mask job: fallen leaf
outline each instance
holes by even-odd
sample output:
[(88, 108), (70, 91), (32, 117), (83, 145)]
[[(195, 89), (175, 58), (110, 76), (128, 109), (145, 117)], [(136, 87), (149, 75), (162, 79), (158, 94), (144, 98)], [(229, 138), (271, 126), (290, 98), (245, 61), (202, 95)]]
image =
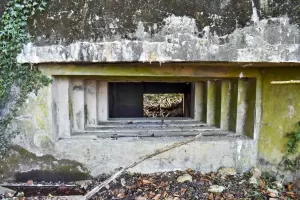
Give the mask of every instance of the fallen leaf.
[(183, 194), (187, 191), (187, 188), (181, 188), (180, 192)]
[(169, 194), (165, 191), (163, 194), (163, 196), (165, 199), (168, 195)]
[(138, 198), (137, 196), (135, 200), (147, 200), (147, 198), (140, 196), (138, 196)]
[(161, 196), (161, 194), (157, 194), (153, 199), (154, 200), (159, 200)]
[(266, 184), (264, 180), (260, 180), (259, 183), (260, 188), (261, 187), (265, 187)]
[(175, 197), (179, 197), (180, 195), (176, 193), (174, 193), (173, 196)]
[(211, 193), (208, 195), (208, 199), (210, 200), (214, 200), (214, 195), (215, 194)]
[(269, 193), (268, 195), (271, 197), (276, 197), (278, 196), (274, 193)]
[(143, 185), (146, 185), (151, 184), (151, 181), (147, 180), (142, 180)]
[(149, 198), (152, 198), (156, 196), (156, 193), (151, 191), (148, 195)]
[(120, 193), (116, 196), (119, 198), (125, 198), (125, 193)]

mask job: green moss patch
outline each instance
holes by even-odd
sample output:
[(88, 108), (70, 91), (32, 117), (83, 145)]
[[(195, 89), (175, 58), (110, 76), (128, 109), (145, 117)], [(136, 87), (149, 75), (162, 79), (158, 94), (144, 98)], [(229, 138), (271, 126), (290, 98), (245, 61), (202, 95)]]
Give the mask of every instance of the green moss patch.
[(19, 146), (12, 146), (9, 151), (4, 158), (0, 163), (0, 176), (1, 180), (6, 181), (14, 181), (23, 182), (32, 179), (35, 181), (71, 181), (82, 180), (91, 178), (88, 170), (80, 163), (76, 161), (64, 159), (60, 161), (51, 155), (37, 156), (34, 154)]

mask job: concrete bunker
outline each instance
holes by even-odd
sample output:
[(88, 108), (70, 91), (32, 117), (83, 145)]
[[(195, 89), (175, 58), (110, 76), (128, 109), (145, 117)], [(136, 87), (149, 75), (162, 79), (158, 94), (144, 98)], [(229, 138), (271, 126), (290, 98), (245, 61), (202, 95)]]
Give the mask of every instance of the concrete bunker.
[[(254, 138), (256, 115), (259, 111), (259, 94), (257, 97), (257, 74), (249, 77), (243, 77), (231, 75), (227, 77), (221, 72), (219, 76), (213, 77), (208, 76), (213, 72), (213, 69), (206, 71), (201, 68), (194, 68), (204, 72), (201, 77), (193, 78), (191, 75), (172, 78), (166, 76), (158, 77), (120, 76), (111, 74), (110, 76), (54, 76), (54, 81), (52, 90), (53, 94), (58, 93), (53, 96), (54, 120), (54, 125), (57, 131), (58, 138), (78, 136), (96, 136), (100, 138), (139, 137), (162, 137), (193, 136), (202, 132), (206, 136), (220, 136), (224, 137), (229, 136)], [(173, 94), (181, 94), (183, 98), (183, 109), (182, 116), (179, 115), (174, 117), (163, 116), (153, 117), (144, 117), (143, 107), (145, 95), (150, 94)], [(180, 68), (184, 71), (188, 71), (190, 67), (187, 63), (185, 67), (173, 65), (172, 68)], [(65, 117), (69, 118), (70, 124), (66, 123)], [(127, 70), (129, 67), (122, 67)]]
[[(18, 57), (19, 63), (34, 63), (45, 74), (53, 79), (53, 84), (48, 88), (43, 89), (37, 97), (32, 97), (22, 115), (26, 117), (19, 122), (23, 135), (14, 142), (39, 155), (51, 154), (57, 158), (65, 158), (84, 163), (94, 176), (103, 173), (107, 173), (151, 152), (155, 149), (181, 140), (183, 136), (195, 135), (201, 131), (206, 136), (188, 146), (169, 152), (139, 166), (133, 170), (145, 173), (178, 169), (193, 168), (204, 172), (215, 171), (220, 167), (235, 167), (239, 170), (244, 171), (261, 162), (258, 158), (268, 161), (267, 166), (273, 163), (278, 163), (285, 146), (284, 132), (290, 132), (290, 127), (298, 120), (297, 109), (299, 109), (297, 90), (299, 86), (282, 87), (270, 85), (270, 81), (299, 80), (299, 70), (294, 68), (299, 66), (299, 17), (296, 1), (287, 3), (243, 0), (239, 2), (233, 1), (178, 1), (172, 4), (161, 1), (141, 1), (137, 3), (121, 2), (117, 0), (98, 2), (91, 0), (77, 3), (67, 1), (51, 1), (47, 10), (29, 20), (29, 31), (35, 40), (25, 45)], [(109, 100), (111, 83), (148, 83), (191, 83), (189, 106), (190, 113), (183, 118), (169, 119), (154, 119), (147, 123), (139, 117), (135, 119), (112, 117)], [(280, 98), (280, 105), (273, 103), (275, 98)], [(0, 14), (5, 6), (0, 6)], [(119, 100), (115, 105), (120, 106)]]

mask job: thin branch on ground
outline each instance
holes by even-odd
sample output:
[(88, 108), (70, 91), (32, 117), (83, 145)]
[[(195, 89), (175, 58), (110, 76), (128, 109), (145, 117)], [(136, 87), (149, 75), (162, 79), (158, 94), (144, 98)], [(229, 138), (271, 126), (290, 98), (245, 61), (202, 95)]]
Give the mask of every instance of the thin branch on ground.
[(94, 188), (84, 196), (82, 200), (87, 200), (91, 198), (104, 187), (114, 180), (118, 178), (120, 176), (125, 172), (130, 169), (136, 166), (146, 160), (175, 148), (185, 145), (194, 141), (202, 137), (202, 133), (201, 133), (196, 136), (192, 138), (179, 142), (167, 146), (157, 150), (153, 153), (140, 158), (137, 161), (130, 165), (121, 169), (121, 170), (114, 174), (99, 185)]

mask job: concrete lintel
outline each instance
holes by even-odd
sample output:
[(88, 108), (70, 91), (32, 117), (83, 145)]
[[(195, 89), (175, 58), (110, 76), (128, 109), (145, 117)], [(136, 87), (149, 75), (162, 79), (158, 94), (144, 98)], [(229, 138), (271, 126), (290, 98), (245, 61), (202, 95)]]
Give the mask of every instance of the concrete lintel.
[(212, 80), (207, 82), (207, 124), (212, 126), (216, 125), (216, 120), (215, 116), (216, 108), (216, 82)]
[(245, 79), (239, 79), (238, 82), (238, 93), (237, 110), (236, 129), (236, 133), (241, 135), (245, 134), (245, 126), (247, 114), (247, 80)]
[(231, 93), (231, 84), (230, 80), (222, 80), (221, 85), (221, 117), (220, 128), (223, 130), (229, 130), (230, 116), (230, 111)]
[(141, 64), (143, 63), (136, 64), (125, 63), (121, 64), (98, 64), (90, 65), (92, 64), (80, 65), (73, 65), (65, 64), (67, 65), (57, 64), (58, 65), (50, 64), (45, 64), (39, 65), (39, 68), (43, 73), (48, 74), (55, 76), (57, 75), (80, 76), (90, 76), (113, 77), (140, 77), (143, 79), (146, 77), (150, 77), (157, 78), (161, 77), (178, 79), (179, 78), (208, 78), (212, 78), (217, 79), (217, 78), (248, 77), (256, 77), (260, 73), (258, 69), (252, 68), (223, 67), (210, 66), (206, 66), (196, 67), (191, 64), (178, 64), (174, 63), (172, 64), (168, 63), (160, 65), (155, 63), (150, 65), (151, 64)]

